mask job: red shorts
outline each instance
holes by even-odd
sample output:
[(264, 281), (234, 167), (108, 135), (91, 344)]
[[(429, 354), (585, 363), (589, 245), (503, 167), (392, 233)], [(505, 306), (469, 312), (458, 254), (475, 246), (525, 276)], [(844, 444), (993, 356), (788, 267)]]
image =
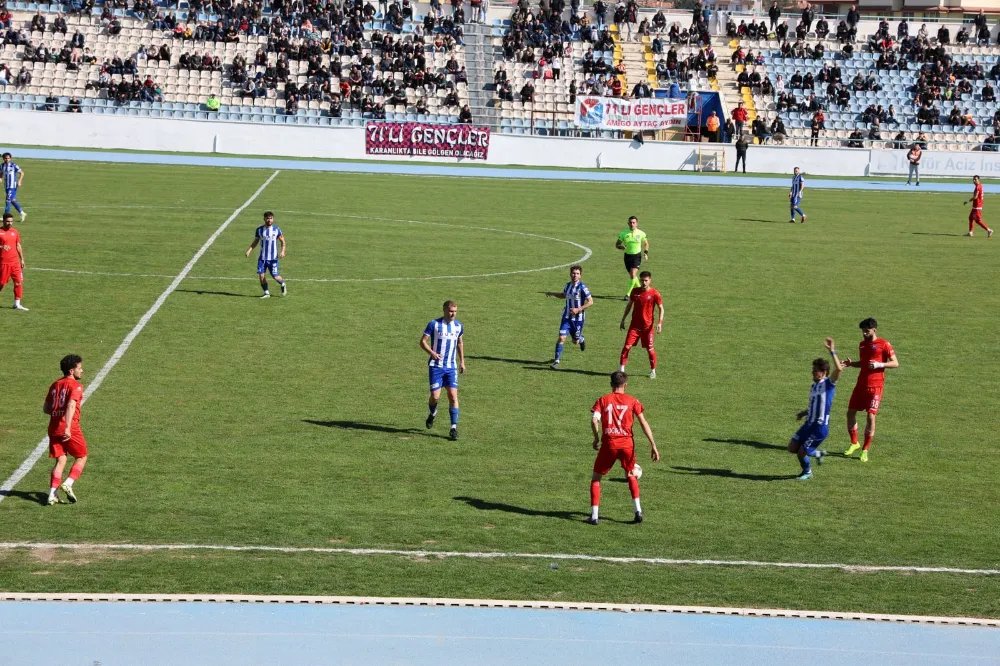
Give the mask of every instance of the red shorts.
[(971, 209), (969, 216), (969, 222), (972, 223), (978, 222), (982, 222), (982, 209)]
[(86, 442), (82, 434), (77, 434), (72, 436), (68, 443), (61, 441), (61, 436), (50, 436), (49, 453), (49, 458), (57, 458), (66, 455), (76, 458), (80, 458), (86, 456), (88, 452)]
[(881, 400), (882, 387), (874, 387), (856, 386), (851, 395), (848, 406), (849, 410), (865, 411), (872, 414), (877, 414), (880, 406)]
[(602, 444), (594, 464), (593, 470), (595, 474), (604, 475), (608, 474), (613, 467), (616, 461), (620, 461), (622, 467), (627, 473), (632, 471), (636, 463), (633, 444), (625, 445), (618, 447), (613, 447), (608, 445)]
[(644, 329), (637, 329), (630, 327), (627, 332), (625, 347), (631, 347), (635, 345), (637, 341), (640, 342), (642, 347), (649, 350), (653, 350), (654, 346), (654, 328)]
[(22, 271), (19, 264), (2, 264), (0, 267), (0, 287), (5, 286), (12, 277), (16, 284), (21, 284), (23, 281)]

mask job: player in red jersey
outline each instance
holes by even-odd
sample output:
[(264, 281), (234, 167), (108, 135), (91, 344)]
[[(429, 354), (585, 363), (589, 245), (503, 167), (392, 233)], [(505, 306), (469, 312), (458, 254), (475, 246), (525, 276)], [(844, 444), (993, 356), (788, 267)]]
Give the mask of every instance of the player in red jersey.
[(962, 204), (965, 205), (972, 203), (972, 208), (969, 215), (969, 230), (965, 236), (972, 237), (974, 226), (976, 223), (987, 231), (987, 240), (992, 236), (993, 230), (983, 222), (982, 213), (984, 197), (982, 184), (979, 176), (975, 175), (973, 178), (974, 187), (973, 196)]
[(654, 347), (654, 331), (653, 322), (654, 308), (659, 305), (659, 315), (655, 329), (656, 333), (662, 332), (664, 313), (662, 297), (659, 292), (651, 287), (651, 272), (643, 271), (639, 276), (641, 286), (633, 289), (631, 293), (620, 324), (620, 329), (625, 330), (625, 320), (631, 309), (632, 318), (628, 328), (625, 344), (622, 348), (619, 371), (624, 373), (630, 350), (638, 341), (648, 352), (651, 370), (649, 375), (651, 379), (656, 379), (656, 363), (657, 359)]
[[(74, 503), (78, 500), (73, 489), (74, 482), (80, 477), (87, 460), (87, 445), (80, 427), (80, 416), (84, 390), (79, 381), (83, 373), (82, 358), (74, 353), (63, 358), (59, 363), (64, 377), (50, 385), (42, 411), (51, 417), (48, 428), (50, 458), (55, 458), (57, 462), (51, 474), (49, 495), (47, 505), (59, 504), (57, 491), (61, 487), (70, 502)], [(60, 482), (67, 459), (67, 454), (75, 459), (65, 483)]]
[(881, 402), (885, 369), (900, 367), (893, 346), (888, 341), (877, 337), (877, 321), (873, 318), (867, 318), (858, 324), (864, 337), (859, 346), (860, 361), (853, 361), (847, 358), (842, 367), (857, 367), (861, 369), (857, 382), (849, 401), (847, 415), (847, 425), (851, 441), (850, 447), (844, 452), (844, 456), (850, 456), (859, 449), (856, 415), (858, 411), (867, 411), (867, 417), (861, 461), (868, 462), (868, 455), (875, 429), (876, 418)]
[(632, 432), (633, 419), (637, 418), (644, 433), (651, 445), (651, 457), (654, 462), (659, 461), (660, 455), (655, 444), (651, 429), (643, 414), (644, 407), (635, 397), (625, 394), (627, 375), (620, 371), (610, 374), (612, 393), (603, 396), (597, 400), (592, 408), (593, 448), (599, 452), (594, 464), (591, 485), (591, 516), (586, 522), (597, 526), (602, 477), (610, 472), (616, 461), (620, 462), (627, 475), (627, 479), (635, 509), (634, 523), (641, 523), (643, 519), (639, 496), (637, 469), (642, 470), (636, 465)]
[(24, 257), (19, 232), (13, 228), (13, 215), (6, 212), (3, 216), (0, 228), (0, 291), (4, 288), (8, 281), (13, 281), (14, 299), (14, 309), (26, 311), (29, 309), (21, 305), (24, 263)]

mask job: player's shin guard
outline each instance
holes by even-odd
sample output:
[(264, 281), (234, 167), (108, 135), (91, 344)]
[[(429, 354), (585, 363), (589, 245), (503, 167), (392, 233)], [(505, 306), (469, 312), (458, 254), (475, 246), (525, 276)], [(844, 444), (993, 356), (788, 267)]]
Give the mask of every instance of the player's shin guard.
[[(977, 220), (976, 219), (975, 224), (977, 224), (984, 229), (984, 230), (989, 231), (989, 227), (981, 220)], [(973, 228), (973, 226), (971, 222), (970, 224), (970, 232), (972, 232)]]
[(459, 418), (459, 408), (455, 407), (450, 407), (449, 412), (450, 422), (452, 426), (457, 426)]
[(554, 360), (559, 361), (561, 357), (564, 347), (564, 343), (557, 343), (555, 349), (555, 355)]
[(68, 483), (72, 484), (74, 482), (81, 476), (83, 469), (83, 465), (80, 461), (76, 461), (72, 466), (68, 478)]
[(627, 365), (628, 358), (630, 350), (630, 346), (623, 346), (620, 357), (620, 365), (623, 366)]
[(593, 517), (596, 517), (597, 509), (599, 507), (601, 492), (601, 482), (593, 479), (591, 482), (590, 491), (591, 505), (593, 513)]
[(53, 490), (57, 489), (61, 484), (61, 476), (53, 471), (50, 478), (50, 489)]
[(804, 455), (799, 458), (800, 461), (800, 465), (802, 469), (803, 473), (811, 473), (811, 464), (808, 455)]
[(263, 292), (266, 293), (269, 291), (269, 288), (266, 280), (261, 280), (260, 285)]
[(629, 488), (631, 496), (634, 500), (640, 498), (640, 491), (638, 479), (634, 476), (630, 475), (627, 478)]
[(23, 293), (23, 284), (15, 284), (13, 288), (15, 300), (20, 301), (22, 297)]
[(18, 213), (23, 214), (23, 210), (17, 201), (16, 200), (11, 202), (13, 206), (17, 211)]
[(648, 349), (648, 353), (651, 371), (656, 369), (657, 359), (656, 352), (652, 349)]
[(862, 447), (863, 451), (868, 451), (871, 445), (874, 433), (874, 431), (869, 431), (867, 428), (864, 433), (864, 443)]
[(848, 428), (850, 439), (852, 445), (856, 445), (858, 442), (858, 429), (856, 425), (853, 427)]

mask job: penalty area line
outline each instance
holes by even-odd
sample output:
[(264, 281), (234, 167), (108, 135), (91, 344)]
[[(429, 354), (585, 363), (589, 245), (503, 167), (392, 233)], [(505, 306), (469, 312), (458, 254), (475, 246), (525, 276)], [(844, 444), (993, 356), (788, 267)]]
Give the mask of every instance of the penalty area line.
[[(134, 341), (168, 298), (188, 275), (195, 265), (233, 221), (248, 207), (252, 204), (281, 171), (275, 170), (261, 186), (216, 229), (156, 300), (125, 338), (86, 388), (82, 399), (81, 406), (97, 390), (111, 371), (118, 363)], [(22, 463), (0, 486), (0, 503), (6, 498), (10, 492), (30, 471), (48, 448), (49, 439), (46, 435)]]
[(642, 564), (659, 565), (839, 570), (852, 573), (896, 572), (901, 573), (938, 573), (989, 576), (1000, 575), (1000, 569), (985, 569), (931, 566), (901, 565), (867, 565), (832, 563), (777, 562), (746, 560), (697, 559), (676, 559), (672, 558), (611, 556), (584, 554), (415, 550), (399, 549), (318, 547), (291, 547), (254, 545), (172, 544), (110, 544), (88, 543), (8, 542), (0, 542), (0, 550), (46, 550), (51, 549), (129, 551), (211, 551), (298, 554), (316, 554), (370, 556), (392, 556), (438, 558), (460, 558), (489, 560), (512, 559), (540, 559), (556, 561), (582, 561), (619, 564)]

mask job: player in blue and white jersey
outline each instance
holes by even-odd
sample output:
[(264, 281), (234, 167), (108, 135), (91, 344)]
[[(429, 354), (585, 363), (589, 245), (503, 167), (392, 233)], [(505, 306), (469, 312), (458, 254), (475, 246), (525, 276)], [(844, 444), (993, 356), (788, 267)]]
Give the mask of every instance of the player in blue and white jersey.
[(449, 403), (449, 414), (451, 423), (450, 440), (458, 440), (459, 403), (458, 396), (458, 380), (457, 373), (465, 373), (463, 326), (456, 318), (457, 306), (455, 302), (448, 300), (443, 305), (443, 316), (428, 323), (420, 340), (420, 346), (429, 356), (428, 365), (430, 392), (428, 404), (429, 414), (425, 422), (426, 428), (432, 428), (437, 412), (437, 405), (442, 387), (446, 390)]
[(5, 152), (2, 156), (2, 164), (0, 164), (0, 176), (3, 180), (6, 196), (4, 213), (9, 213), (12, 206), (20, 213), (21, 222), (25, 222), (26, 214), (17, 200), (17, 191), (23, 182), (24, 172), (17, 164), (13, 162), (11, 153)]
[[(268, 271), (280, 286), (282, 297), (287, 294), (286, 284), (279, 272), (279, 259), (284, 258), (286, 251), (286, 242), (280, 228), (274, 225), (274, 214), (270, 211), (266, 211), (263, 216), (264, 224), (256, 228), (254, 240), (245, 254), (248, 258), (258, 243), (261, 247), (258, 261), (257, 272), (263, 293), (260, 298), (270, 298), (268, 283), (265, 275)], [(278, 247), (280, 242), (280, 252)]]
[(809, 458), (813, 456), (820, 465), (826, 452), (818, 448), (828, 435), (830, 413), (835, 395), (836, 385), (843, 367), (837, 356), (832, 338), (827, 337), (825, 343), (832, 360), (832, 372), (830, 362), (822, 358), (815, 359), (812, 363), (813, 383), (810, 390), (809, 408), (797, 413), (797, 421), (806, 418), (805, 422), (792, 437), (788, 445), (788, 450), (798, 456), (803, 471), (797, 478), (804, 481), (813, 477)]
[(582, 270), (580, 265), (575, 265), (570, 268), (570, 280), (561, 292), (546, 292), (547, 296), (561, 298), (565, 300), (552, 369), (558, 369), (567, 335), (571, 337), (573, 343), (579, 345), (581, 351), (585, 351), (585, 340), (583, 334), (583, 328), (585, 321), (585, 310), (593, 305), (593, 300), (590, 290), (581, 282)]
[(800, 207), (805, 187), (803, 175), (798, 167), (794, 167), (793, 176), (791, 188), (789, 194), (791, 223), (795, 223), (795, 216), (797, 212), (801, 217), (801, 223), (806, 222), (806, 215)]

